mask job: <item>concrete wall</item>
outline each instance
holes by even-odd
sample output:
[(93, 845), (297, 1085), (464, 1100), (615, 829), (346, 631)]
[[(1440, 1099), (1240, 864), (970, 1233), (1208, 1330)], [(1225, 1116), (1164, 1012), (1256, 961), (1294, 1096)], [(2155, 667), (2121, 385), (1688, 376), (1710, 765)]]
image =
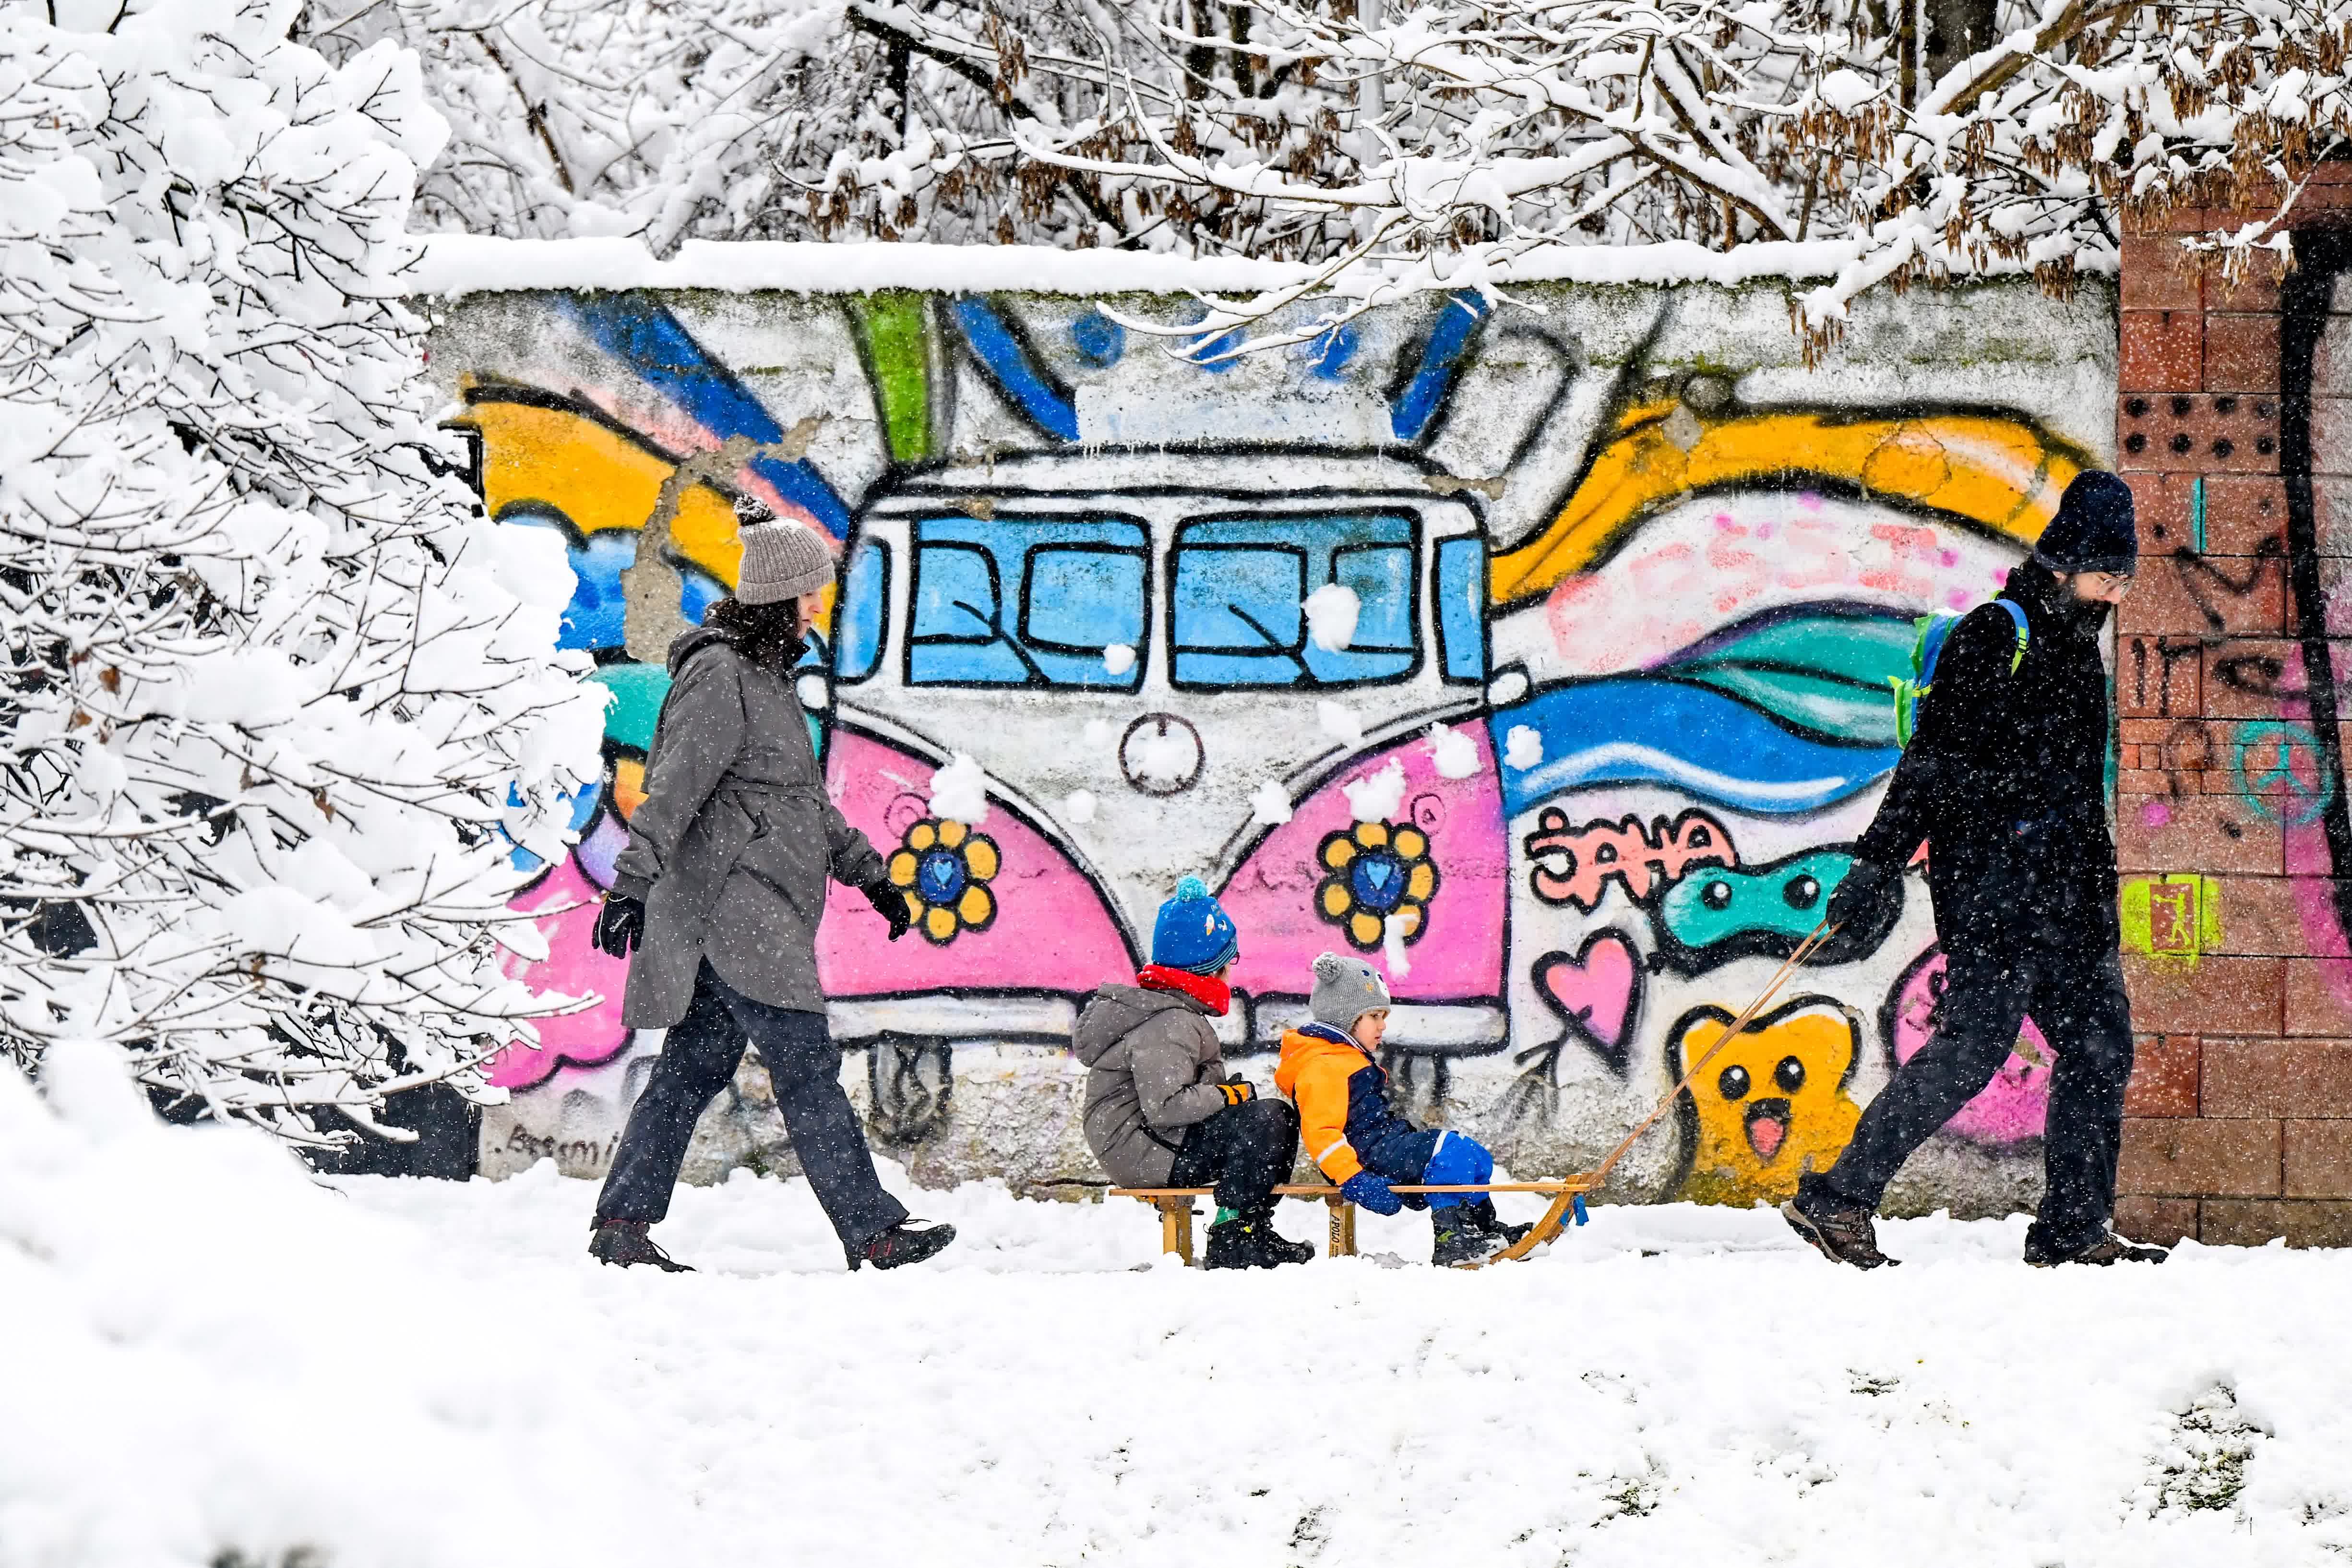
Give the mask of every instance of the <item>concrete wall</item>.
[[(1521, 1175), (1586, 1169), (1632, 1127), (1816, 922), (1895, 760), (1887, 677), (1907, 672), (1914, 616), (1989, 597), (2081, 466), (2114, 462), (2114, 298), (2095, 285), (2065, 303), (2010, 285), (1865, 301), (1839, 352), (1806, 368), (1780, 289), (1534, 289), (1529, 309), (1435, 300), (1372, 316), (1331, 339), (1204, 368), (1113, 318), (1181, 319), (1181, 300), (1030, 294), (506, 291), (436, 301), (434, 362), (479, 439), (481, 487), (496, 516), (567, 531), (577, 577), (570, 634), (614, 691), (604, 794), (582, 805), (582, 846), (521, 901), (550, 914), (549, 984), (617, 996), (622, 977), (585, 937), (639, 790), (667, 638), (732, 578), (731, 491), (751, 490), (840, 539), (847, 566), (824, 662), (805, 678), (835, 795), (921, 903), (919, 931), (894, 945), (859, 898), (835, 896), (821, 954), (850, 1082), (880, 1143), (929, 1183), (992, 1175), (1041, 1192), (1100, 1179), (1076, 1133), (1077, 1072), (1060, 1044), (1086, 991), (1133, 969), (1158, 900), (1186, 872), (1215, 887), (1244, 931), (1230, 1049), (1262, 1079), (1320, 949), (1361, 950), (1392, 977), (1394, 1068), (1419, 1114), (1474, 1131)], [(1859, 1110), (1922, 1040), (1940, 971), (1923, 878), (1889, 929), (1841, 937), (1619, 1170), (1614, 1198), (1777, 1199), (1844, 1143)], [(499, 1064), (514, 1100), (485, 1119), (484, 1169), (502, 1173), (544, 1155), (597, 1175), (657, 1042), (625, 1033), (611, 1003), (550, 1025)], [(2027, 1054), (2008, 1068), (1897, 1184), (1896, 1207), (2005, 1212), (2035, 1194), (2047, 1060)], [(707, 1119), (697, 1169), (790, 1161), (754, 1068)], [(1315, 637), (1300, 601), (1334, 582), (1356, 595), (1353, 637)], [(986, 812), (934, 777), (960, 754), (986, 774)]]

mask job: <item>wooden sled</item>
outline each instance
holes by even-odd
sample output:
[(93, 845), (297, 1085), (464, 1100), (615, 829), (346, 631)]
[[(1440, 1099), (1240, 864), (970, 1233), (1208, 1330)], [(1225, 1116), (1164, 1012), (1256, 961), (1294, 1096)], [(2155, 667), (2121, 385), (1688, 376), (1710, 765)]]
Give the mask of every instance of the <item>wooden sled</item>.
[[(1543, 1217), (1517, 1242), (1477, 1264), (1519, 1259), (1559, 1235), (1581, 1194), (1591, 1188), (1583, 1177), (1550, 1181), (1444, 1185), (1397, 1184), (1391, 1189), (1401, 1194), (1471, 1193), (1533, 1193), (1549, 1194), (1554, 1200)], [(1211, 1187), (1171, 1188), (1111, 1188), (1109, 1195), (1134, 1198), (1156, 1206), (1161, 1216), (1162, 1252), (1179, 1257), (1188, 1266), (1195, 1262), (1193, 1220), (1198, 1214), (1193, 1200), (1213, 1195)], [(1356, 1257), (1356, 1205), (1343, 1197), (1339, 1187), (1327, 1184), (1286, 1184), (1274, 1189), (1278, 1197), (1323, 1200), (1328, 1211), (1327, 1257)]]
[[(1480, 1261), (1456, 1266), (1469, 1269), (1524, 1258), (1559, 1237), (1571, 1217), (1582, 1224), (1582, 1195), (1600, 1188), (1612, 1168), (1666, 1112), (1713, 1058), (1751, 1025), (1798, 967), (1838, 929), (1824, 920), (1800, 943), (1763, 989), (1649, 1114), (1592, 1171), (1554, 1181), (1442, 1185), (1394, 1184), (1391, 1190), (1402, 1194), (1517, 1192), (1549, 1194), (1553, 1200), (1542, 1217), (1519, 1240)], [(1179, 1256), (1188, 1267), (1194, 1262), (1193, 1199), (1213, 1195), (1210, 1188), (1113, 1188), (1109, 1194), (1150, 1203), (1161, 1212), (1163, 1252)], [(1329, 1208), (1327, 1257), (1356, 1256), (1355, 1205), (1341, 1196), (1339, 1188), (1326, 1184), (1285, 1185), (1274, 1189), (1279, 1197), (1320, 1198)]]

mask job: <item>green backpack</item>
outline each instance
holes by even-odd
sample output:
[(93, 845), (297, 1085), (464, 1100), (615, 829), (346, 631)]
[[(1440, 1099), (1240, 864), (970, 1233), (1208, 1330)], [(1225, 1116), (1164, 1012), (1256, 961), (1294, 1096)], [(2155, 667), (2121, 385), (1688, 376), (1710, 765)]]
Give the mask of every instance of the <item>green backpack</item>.
[[(1918, 704), (1931, 692), (1935, 668), (1950, 630), (1962, 617), (1958, 612), (1941, 611), (1916, 619), (1918, 633), (1911, 655), (1912, 674), (1908, 678), (1888, 677), (1895, 697), (1897, 747), (1906, 749), (1916, 727)], [(2027, 617), (2022, 606), (2011, 600), (1997, 598), (1992, 601), (2008, 614), (2015, 627), (2016, 644), (2011, 666), (2012, 675), (2018, 670), (2028, 649), (2030, 636)]]

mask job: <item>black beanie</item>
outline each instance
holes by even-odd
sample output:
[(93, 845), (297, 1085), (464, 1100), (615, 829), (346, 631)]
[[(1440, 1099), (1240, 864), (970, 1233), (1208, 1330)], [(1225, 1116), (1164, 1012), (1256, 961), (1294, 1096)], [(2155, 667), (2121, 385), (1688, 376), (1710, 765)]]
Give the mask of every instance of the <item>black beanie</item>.
[(2137, 546), (2133, 496), (2125, 482), (2111, 473), (2086, 469), (2067, 485), (2057, 513), (2037, 542), (2034, 559), (2057, 574), (2092, 572), (2130, 576), (2137, 568)]

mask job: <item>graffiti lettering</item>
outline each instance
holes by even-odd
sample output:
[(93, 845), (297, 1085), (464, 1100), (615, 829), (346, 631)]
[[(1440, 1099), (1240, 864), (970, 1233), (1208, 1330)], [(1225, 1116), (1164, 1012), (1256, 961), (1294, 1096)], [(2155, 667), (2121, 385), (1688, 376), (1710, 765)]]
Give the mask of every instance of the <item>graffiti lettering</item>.
[(2256, 547), (2253, 562), (2242, 581), (2185, 545), (2176, 550), (2173, 557), (2176, 574), (2183, 588), (2215, 633), (2226, 630), (2229, 623), (2220, 605), (2221, 600), (2242, 601), (2257, 592), (2274, 570), (2284, 585), (2286, 557), (2283, 542), (2274, 536), (2263, 539)]
[(1727, 829), (1708, 812), (1692, 808), (1670, 823), (1661, 816), (1645, 828), (1637, 816), (1628, 816), (1615, 823), (1597, 820), (1571, 829), (1564, 812), (1549, 808), (1539, 816), (1538, 831), (1525, 838), (1526, 852), (1536, 864), (1529, 881), (1537, 896), (1549, 903), (1570, 905), (1589, 912), (1598, 905), (1612, 878), (1635, 900), (1643, 901), (1697, 865), (1738, 866), (1738, 855)]
[(519, 1125), (512, 1128), (501, 1149), (527, 1164), (543, 1159), (552, 1160), (562, 1168), (577, 1171), (600, 1171), (607, 1167), (618, 1143), (617, 1132), (601, 1141), (593, 1139), (564, 1139), (553, 1136), (536, 1136)]

